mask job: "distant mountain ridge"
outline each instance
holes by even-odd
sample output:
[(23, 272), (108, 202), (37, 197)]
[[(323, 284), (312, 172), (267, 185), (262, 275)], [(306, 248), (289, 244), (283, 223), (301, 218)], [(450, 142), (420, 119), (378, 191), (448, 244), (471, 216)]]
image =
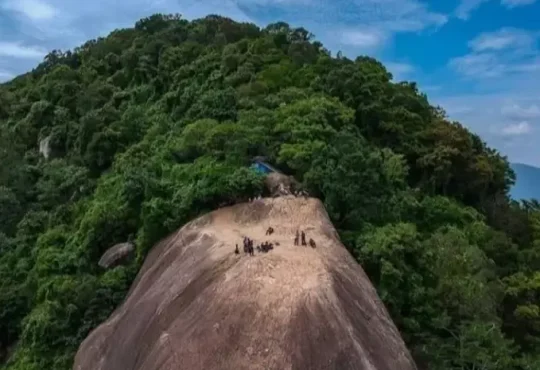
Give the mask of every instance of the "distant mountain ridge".
[(540, 199), (540, 168), (520, 163), (512, 163), (511, 167), (514, 171), (516, 175), (516, 182), (510, 191), (511, 197), (517, 200), (526, 199)]

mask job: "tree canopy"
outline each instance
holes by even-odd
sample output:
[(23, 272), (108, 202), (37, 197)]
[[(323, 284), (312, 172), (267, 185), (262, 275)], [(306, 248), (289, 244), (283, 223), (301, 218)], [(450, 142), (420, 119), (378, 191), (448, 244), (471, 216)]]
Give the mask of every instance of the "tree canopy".
[[(89, 41), (71, 51), (52, 51), (34, 70), (0, 86), (0, 368), (8, 370), (70, 369), (76, 349), (91, 330), (107, 318), (123, 298), (147, 253), (156, 242), (198, 215), (226, 204), (242, 201), (263, 192), (263, 177), (248, 168), (252, 157), (261, 155), (299, 181), (311, 194), (322, 199), (347, 248), (368, 273), (421, 369), (535, 370), (540, 362), (540, 205), (536, 202), (513, 203), (507, 194), (515, 178), (506, 159), (457, 122), (450, 121), (440, 107), (434, 107), (413, 82), (395, 82), (382, 63), (364, 55), (353, 60), (331, 54), (309, 31), (280, 22), (263, 28), (213, 15), (189, 22), (178, 15), (155, 15), (138, 21), (133, 28), (113, 31), (109, 36)], [(116, 243), (123, 242), (133, 235), (137, 257), (128, 265), (104, 271), (97, 263), (103, 252)]]

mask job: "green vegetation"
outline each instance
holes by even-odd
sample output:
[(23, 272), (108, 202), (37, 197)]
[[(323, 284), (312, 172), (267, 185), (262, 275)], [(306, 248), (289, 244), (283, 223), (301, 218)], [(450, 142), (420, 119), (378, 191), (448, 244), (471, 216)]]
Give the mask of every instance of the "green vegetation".
[[(262, 177), (249, 170), (250, 158), (261, 154), (300, 181), (313, 195), (322, 198), (347, 247), (370, 276), (421, 368), (487, 370), (538, 369), (540, 358), (540, 206), (537, 202), (515, 203), (507, 195), (514, 178), (506, 159), (456, 122), (449, 122), (441, 108), (433, 107), (412, 82), (394, 83), (383, 65), (367, 56), (351, 60), (330, 54), (308, 31), (279, 22), (262, 29), (215, 16), (189, 22), (177, 16), (155, 15), (137, 22), (134, 28), (115, 31), (105, 38), (91, 41), (70, 52), (52, 51), (36, 69), (0, 87), (0, 357), (4, 357), (3, 369), (22, 370), (70, 369), (77, 346), (121, 301), (152, 244), (195, 217), (224, 203), (244, 200), (262, 191)], [(96, 264), (104, 250), (117, 243), (126, 241), (131, 233), (137, 244), (137, 257), (130, 265), (104, 271)], [(49, 159), (39, 153), (39, 143), (49, 139)]]

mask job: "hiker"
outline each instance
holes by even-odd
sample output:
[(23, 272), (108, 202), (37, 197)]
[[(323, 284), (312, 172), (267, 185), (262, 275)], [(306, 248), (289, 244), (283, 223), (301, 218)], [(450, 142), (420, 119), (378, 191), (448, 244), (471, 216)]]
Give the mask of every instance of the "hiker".
[(312, 248), (316, 248), (316, 244), (314, 240), (311, 238), (309, 240), (309, 244)]
[(235, 252), (235, 254), (240, 254), (239, 248), (237, 243), (236, 245)]
[(304, 246), (308, 245), (306, 243), (305, 234), (303, 230), (301, 233), (301, 244)]
[(266, 235), (271, 235), (274, 231), (275, 230), (271, 227), (269, 227), (266, 232)]
[(299, 245), (299, 232), (297, 229), (296, 234), (294, 241), (294, 245), (297, 246)]

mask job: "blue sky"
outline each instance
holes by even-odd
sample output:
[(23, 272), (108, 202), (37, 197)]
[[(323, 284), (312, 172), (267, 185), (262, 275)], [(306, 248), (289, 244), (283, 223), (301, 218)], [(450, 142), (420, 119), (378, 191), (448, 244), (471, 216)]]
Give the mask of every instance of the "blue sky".
[(347, 56), (370, 55), (382, 61), (398, 80), (415, 80), (433, 104), (442, 106), (451, 118), (460, 121), (513, 161), (540, 166), (540, 0), (448, 0), (440, 1), (404, 0), (100, 0), (88, 1), (72, 0), (0, 0), (0, 82), (33, 68), (48, 50), (72, 48), (92, 38), (105, 35), (115, 28), (131, 26), (140, 18), (158, 12), (183, 14), (188, 20), (212, 13), (264, 25), (279, 20), (307, 28), (334, 53), (340, 50)]

